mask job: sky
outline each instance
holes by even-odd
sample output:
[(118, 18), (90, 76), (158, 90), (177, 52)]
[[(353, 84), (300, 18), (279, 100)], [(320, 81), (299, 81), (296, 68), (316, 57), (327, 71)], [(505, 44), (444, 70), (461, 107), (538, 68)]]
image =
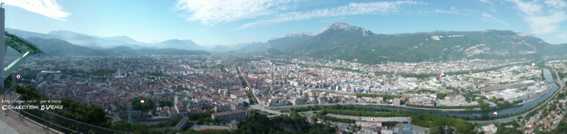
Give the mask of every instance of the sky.
[(501, 30), (510, 30), (539, 37), (550, 43), (567, 43), (567, 0), (561, 0), (172, 0), (0, 0), (5, 3), (6, 17), (6, 27), (35, 32), (46, 33), (52, 31), (63, 30), (104, 37), (119, 36), (127, 36), (142, 42), (157, 42), (170, 39), (190, 39), (201, 45), (229, 45), (252, 42), (260, 42), (292, 34), (301, 33), (316, 34), (332, 23), (343, 22), (363, 27), (376, 33), (390, 34), (441, 31), (475, 31), (492, 29)]

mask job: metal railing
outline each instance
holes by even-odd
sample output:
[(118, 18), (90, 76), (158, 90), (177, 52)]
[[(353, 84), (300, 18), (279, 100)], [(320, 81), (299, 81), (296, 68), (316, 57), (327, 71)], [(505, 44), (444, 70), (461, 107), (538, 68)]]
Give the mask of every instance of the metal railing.
[(17, 112), (41, 124), (65, 133), (86, 133), (91, 134), (89, 133), (100, 134), (117, 134), (128, 133), (116, 130), (95, 125), (87, 123), (70, 118), (63, 116), (53, 112), (48, 111), (30, 110), (17, 110)]

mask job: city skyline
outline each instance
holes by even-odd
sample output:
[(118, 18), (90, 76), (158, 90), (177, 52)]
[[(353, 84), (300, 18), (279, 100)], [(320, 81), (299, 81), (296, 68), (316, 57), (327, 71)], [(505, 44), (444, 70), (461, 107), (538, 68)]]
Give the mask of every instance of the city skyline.
[(282, 134), (310, 133), (314, 134), (347, 133), (357, 134), (396, 133), (432, 134), (441, 133), (475, 134), (520, 133), (562, 133), (567, 131), (567, 80), (567, 33), (563, 25), (567, 19), (567, 0), (448, 0), (443, 1), (409, 0), (166, 0), (159, 1), (151, 0), (0, 0), (0, 16), (5, 50), (1, 54), (7, 65), (0, 74), (4, 79), (0, 94), (0, 133), (171, 133)]
[(567, 34), (564, 26), (567, 19), (567, 5), (565, 1), (557, 0), (538, 0), (534, 1), (516, 0), (497, 1), (493, 0), (463, 1), (442, 1), (404, 0), (370, 1), (366, 0), (342, 1), (288, 0), (283, 1), (265, 0), (204, 1), (182, 0), (150, 1), (113, 1), (109, 0), (93, 1), (30, 0), (3, 0), (6, 4), (7, 27), (23, 30), (43, 33), (54, 31), (63, 30), (104, 37), (115, 36), (127, 36), (143, 42), (157, 42), (170, 39), (190, 39), (201, 45), (229, 45), (252, 42), (260, 42), (294, 33), (305, 33), (316, 34), (329, 25), (336, 22), (344, 22), (363, 27), (376, 33), (390, 34), (439, 31), (474, 31), (491, 29), (508, 30), (529, 34), (541, 38), (550, 43), (567, 43)]

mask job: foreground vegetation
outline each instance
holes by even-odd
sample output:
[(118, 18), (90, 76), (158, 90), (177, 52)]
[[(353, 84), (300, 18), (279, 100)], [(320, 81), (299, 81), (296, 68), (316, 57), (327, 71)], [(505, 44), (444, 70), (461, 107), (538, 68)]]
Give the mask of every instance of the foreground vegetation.
[(188, 134), (331, 134), (336, 132), (334, 128), (321, 124), (312, 124), (308, 122), (302, 117), (295, 113), (291, 114), (291, 116), (282, 116), (273, 118), (269, 118), (264, 115), (259, 114), (254, 111), (252, 111), (246, 120), (239, 123), (237, 129), (232, 131), (215, 130), (199, 131), (188, 130), (183, 133)]
[(547, 133), (551, 134), (562, 134), (567, 132), (567, 120), (565, 117), (560, 123), (558, 127), (550, 132)]
[[(83, 122), (100, 126), (109, 126), (109, 119), (105, 115), (105, 113), (103, 109), (97, 106), (88, 104), (84, 104), (74, 101), (67, 99), (63, 99), (60, 104), (64, 106), (62, 110), (54, 110), (54, 112), (63, 116), (69, 118)], [(16, 86), (16, 93), (20, 94), (23, 100), (47, 100), (48, 98), (39, 94), (33, 87), (29, 86)], [(33, 110), (28, 112), (34, 112)]]
[(238, 129), (232, 133), (237, 134), (249, 134), (253, 133), (258, 134), (295, 134), (299, 133), (306, 134), (324, 134), (335, 133), (335, 129), (331, 127), (326, 126), (322, 124), (312, 124), (308, 123), (305, 119), (297, 114), (292, 114), (288, 117), (283, 116), (270, 119), (263, 115), (258, 114), (254, 112), (252, 112), (249, 118), (238, 125)]
[(403, 111), (392, 111), (371, 109), (360, 107), (338, 106), (332, 106), (330, 107), (313, 107), (296, 109), (290, 110), (295, 112), (308, 111), (318, 111), (318, 116), (325, 120), (350, 123), (355, 121), (349, 120), (332, 118), (324, 115), (329, 113), (334, 114), (347, 115), (358, 116), (381, 117), (411, 117), (412, 121), (412, 124), (420, 126), (429, 128), (431, 133), (441, 133), (444, 127), (448, 127), (455, 130), (458, 134), (468, 134), (475, 133), (475, 125), (468, 122), (462, 119), (435, 115), (428, 113), (411, 113)]

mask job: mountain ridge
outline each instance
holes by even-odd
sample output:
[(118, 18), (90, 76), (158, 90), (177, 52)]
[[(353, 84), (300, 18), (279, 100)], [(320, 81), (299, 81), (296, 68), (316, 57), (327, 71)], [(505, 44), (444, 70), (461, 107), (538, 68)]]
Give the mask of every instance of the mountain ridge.
[[(155, 55), (205, 55), (210, 54), (206, 51), (192, 50), (184, 50), (165, 48), (157, 48), (153, 49), (145, 48), (132, 48), (124, 46), (119, 46), (112, 48), (92, 48), (74, 44), (67, 41), (55, 38), (30, 37), (22, 39), (34, 45), (42, 51), (41, 56), (132, 56)], [(13, 51), (8, 51), (8, 55), (18, 55)]]
[(377, 63), (389, 61), (407, 61), (411, 62), (420, 61), (453, 60), (467, 58), (503, 58), (536, 57), (540, 53), (548, 51), (550, 44), (536, 37), (505, 30), (463, 31), (442, 31), (411, 33), (393, 34), (377, 34), (361, 27), (355, 26), (345, 23), (333, 23), (318, 34), (305, 36), (286, 36), (269, 40), (260, 45), (254, 45), (264, 47), (263, 52), (274, 55), (303, 56), (334, 59), (340, 59), (358, 61), (366, 63)]
[(165, 49), (170, 48), (174, 49), (195, 50), (207, 50), (204, 47), (199, 45), (191, 40), (185, 39), (173, 39), (161, 41), (162, 42), (148, 43), (138, 41), (127, 36), (120, 36), (102, 37), (69, 31), (61, 30), (52, 31), (47, 33), (39, 33), (16, 29), (8, 28), (7, 31), (25, 39), (35, 37), (50, 39), (58, 39), (66, 41), (75, 45), (98, 49), (101, 48), (111, 48), (124, 46), (136, 49)]
[[(567, 45), (552, 45), (536, 37), (507, 30), (460, 31), (440, 31), (393, 34), (378, 34), (361, 27), (340, 22), (331, 24), (316, 34), (289, 34), (283, 37), (275, 38), (262, 42), (246, 43), (237, 47), (225, 47), (223, 51), (216, 52), (236, 52), (267, 55), (296, 56), (303, 56), (332, 59), (338, 59), (358, 61), (365, 63), (378, 63), (390, 61), (406, 61), (410, 62), (421, 61), (454, 60), (468, 58), (506, 58), (533, 57), (551, 55), (562, 55), (567, 49)], [(155, 50), (159, 51), (180, 49), (187, 50), (204, 50), (211, 51), (216, 48), (205, 48), (190, 40), (172, 39), (150, 44), (154, 46), (150, 48), (124, 45), (117, 45), (111, 48), (121, 48), (127, 51), (135, 51), (139, 49), (143, 51)], [(64, 31), (56, 31), (45, 34), (13, 29), (7, 29), (15, 34), (24, 38), (37, 37), (47, 39), (57, 39), (65, 41), (72, 45), (78, 45), (57, 36), (52, 36), (48, 34), (58, 34), (62, 37), (71, 34)], [(108, 40), (116, 40), (123, 42), (136, 43), (136, 41), (126, 36), (117, 36), (113, 37), (103, 37)], [(91, 39), (96, 37), (85, 35), (74, 35), (72, 34), (65, 38)], [(104, 47), (93, 47), (96, 49), (109, 49)]]
[(155, 46), (159, 48), (172, 48), (176, 49), (193, 50), (202, 50), (204, 49), (193, 41), (192, 40), (174, 39), (171, 39), (163, 41), (156, 43), (154, 43)]

